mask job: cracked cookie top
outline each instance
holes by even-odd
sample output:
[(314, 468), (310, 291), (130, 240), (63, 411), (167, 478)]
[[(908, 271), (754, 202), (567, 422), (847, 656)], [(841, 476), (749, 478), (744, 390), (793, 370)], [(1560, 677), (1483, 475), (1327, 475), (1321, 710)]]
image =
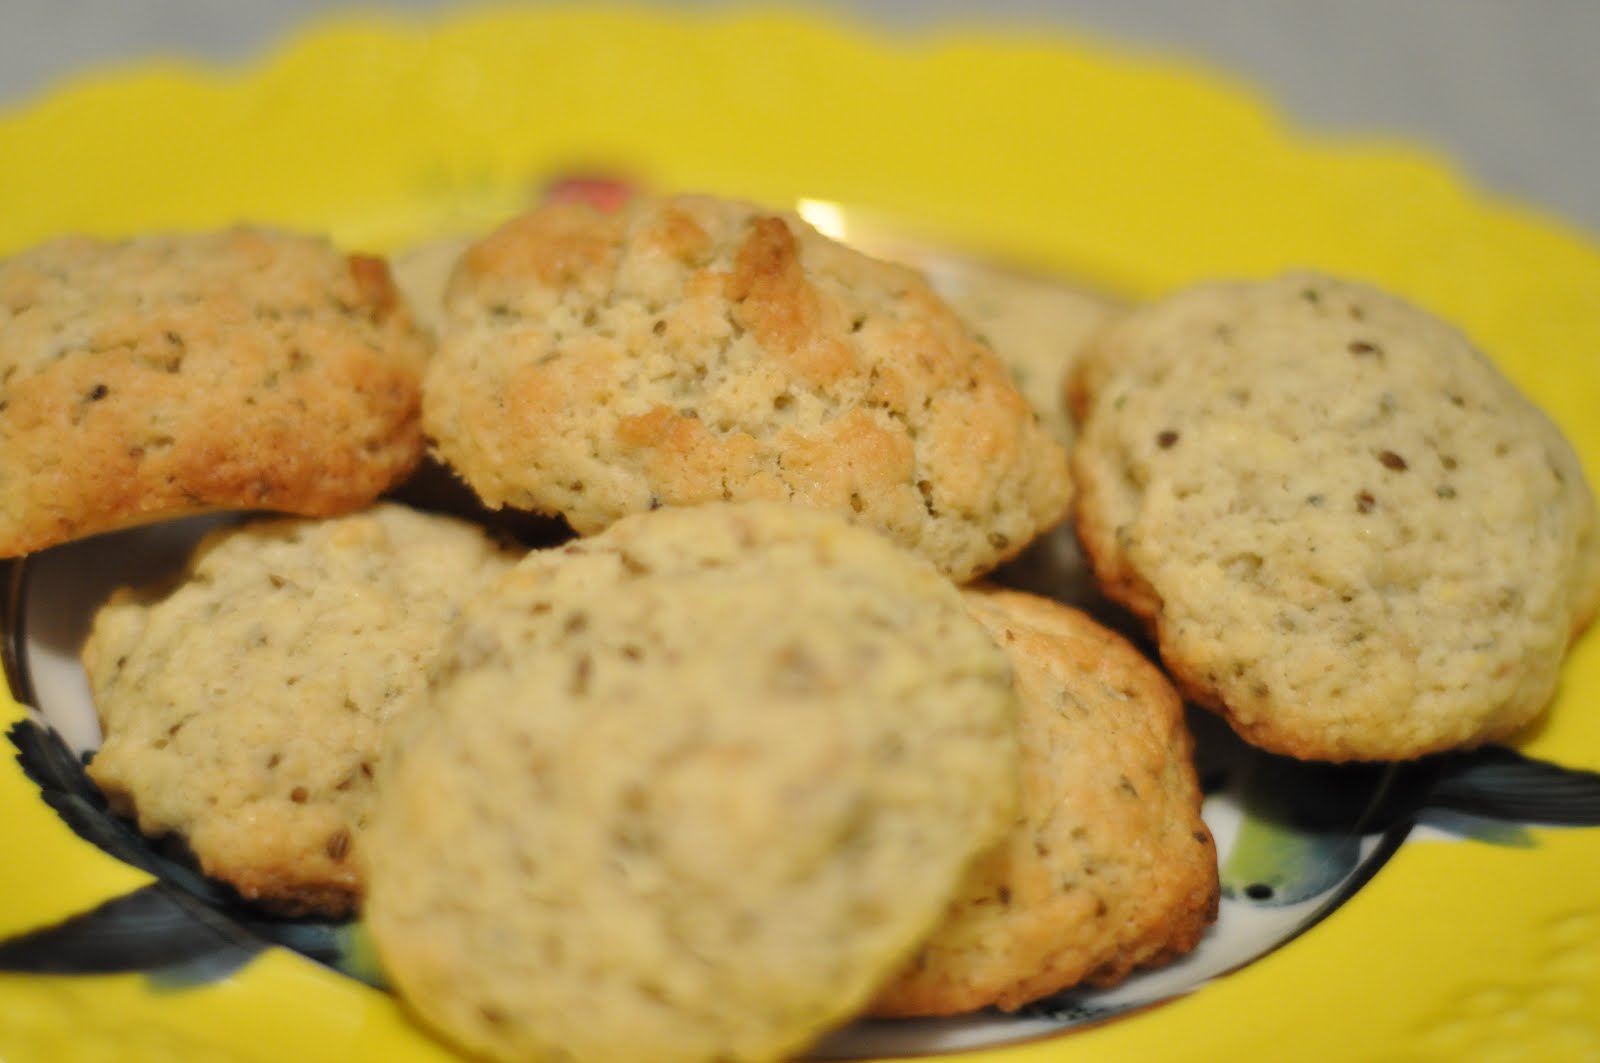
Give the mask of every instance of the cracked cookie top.
[(114, 243), (85, 237), (63, 237), (0, 262), (0, 556), (14, 556), (108, 530), (215, 509), (256, 509), (321, 516), (360, 509), (409, 472), (421, 458), (420, 375), (430, 347), (407, 313), (382, 259), (344, 253), (318, 238), (257, 227), (209, 233), (148, 235)]
[(487, 503), (562, 514), (581, 535), (596, 532), (630, 512), (722, 500), (784, 500), (839, 513), (890, 535), (958, 580), (970, 579), (1009, 557), (1062, 516), (1071, 494), (1065, 455), (1009, 379), (1006, 369), (915, 271), (873, 259), (826, 238), (794, 216), (713, 198), (637, 199), (615, 214), (576, 204), (549, 204), (515, 219), (467, 250), (449, 285), (440, 353), (425, 379), (424, 421), (438, 451)]

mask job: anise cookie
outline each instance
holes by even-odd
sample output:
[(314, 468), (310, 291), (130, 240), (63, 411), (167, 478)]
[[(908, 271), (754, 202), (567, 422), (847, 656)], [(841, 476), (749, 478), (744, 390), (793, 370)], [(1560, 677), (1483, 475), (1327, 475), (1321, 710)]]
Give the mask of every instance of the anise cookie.
[(1123, 311), (1125, 307), (1108, 297), (1054, 278), (965, 265), (940, 271), (931, 266), (929, 277), (936, 290), (969, 325), (975, 336), (997, 355), (1046, 428), (1061, 444), (1070, 446), (1074, 430), (1064, 397), (1070, 372), (1094, 335)]
[(1599, 586), (1595, 503), (1578, 458), (1555, 426), (1456, 329), (1411, 304), (1366, 285), (1310, 274), (1292, 274), (1268, 281), (1202, 284), (1135, 312), (1103, 334), (1075, 382), (1077, 406), (1086, 416), (1073, 458), (1080, 489), (1077, 524), (1102, 587), (1148, 622), (1166, 666), (1188, 696), (1222, 713), (1242, 737), (1267, 749), (1313, 760), (1400, 759), (1503, 737), (1535, 717), (1552, 695), (1568, 642), (1592, 614)]
[[(1063, 446), (1071, 446), (1074, 429), (1063, 397), (1069, 373), (1094, 335), (1124, 309), (1110, 298), (1055, 279), (963, 264), (941, 269), (937, 261), (929, 266), (930, 282), (1001, 360), (1045, 427)], [(1069, 520), (1065, 520), (1037, 536), (1024, 551), (990, 574), (995, 581), (1088, 608), (1103, 610), (1104, 603)]]
[(347, 915), (362, 894), (358, 861), (384, 729), (422, 686), (425, 671), (463, 600), (515, 560), (468, 523), (381, 503), (366, 512), (325, 520), (278, 518), (223, 528), (202, 541), (183, 575), (169, 588), (120, 591), (98, 611), (82, 654), (105, 739), (87, 769), (118, 812), (135, 818), (144, 833), (182, 837), (205, 872), (234, 886), (243, 897), (282, 914)]
[(473, 242), (469, 236), (448, 236), (421, 243), (394, 256), (391, 266), (395, 284), (418, 323), (436, 336), (442, 331), (444, 320), (444, 298), (451, 275), (464, 252)]
[(988, 570), (1061, 518), (1071, 494), (1065, 452), (1040, 424), (1001, 363), (913, 270), (873, 259), (828, 239), (794, 216), (712, 198), (637, 199), (611, 214), (574, 202), (547, 205), (515, 219), (468, 250), (451, 280), (440, 352), (425, 380), (425, 424), (438, 452), (490, 504), (561, 513), (580, 534), (593, 534), (629, 512), (721, 500), (782, 500), (840, 513), (891, 536), (961, 582)]
[(61, 238), (0, 262), (0, 556), (14, 556), (119, 527), (215, 509), (255, 509), (327, 516), (363, 507), (411, 470), (421, 456), (420, 375), (429, 350), (425, 335), (413, 325), (381, 259), (344, 254), (318, 238), (262, 229), (240, 228), (215, 233), (145, 236), (112, 243), (85, 237)]
[(392, 739), (367, 850), (369, 892), (365, 916), (389, 978), (419, 1017), (461, 1048), (490, 1059), (709, 1061), (784, 1059), (855, 1015), (939, 919), (972, 860), (998, 840), (1016, 805), (1015, 699), (1006, 661), (947, 580), (925, 561), (837, 515), (774, 503), (711, 504), (628, 516), (598, 535), (531, 555), (467, 609), (430, 687), (429, 711), (412, 714)]
[(1021, 800), (1019, 814), (1006, 839), (979, 862), (943, 922), (900, 975), (881, 991), (872, 1009), (878, 1015), (949, 1015), (995, 1006), (1008, 1011), (1073, 985), (1113, 985), (1139, 967), (1155, 966), (1193, 949), (1218, 912), (1218, 871), (1215, 845), (1201, 815), (1201, 797), (1181, 698), (1164, 675), (1125, 640), (1074, 608), (1024, 592), (978, 587), (965, 591), (969, 608), (1009, 656), (1020, 700)]

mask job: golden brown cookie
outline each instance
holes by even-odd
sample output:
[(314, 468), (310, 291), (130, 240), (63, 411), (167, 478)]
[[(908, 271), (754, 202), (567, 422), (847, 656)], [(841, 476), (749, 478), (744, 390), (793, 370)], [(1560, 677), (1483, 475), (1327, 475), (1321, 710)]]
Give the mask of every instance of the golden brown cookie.
[(1200, 813), (1202, 801), (1181, 699), (1166, 678), (1130, 644), (1082, 612), (1045, 598), (1017, 591), (978, 587), (964, 592), (970, 609), (1011, 659), (1021, 704), (1021, 807), (1007, 839), (979, 862), (943, 922), (904, 971), (879, 994), (872, 1011), (881, 1015), (951, 1015), (994, 1005), (1008, 1011), (1080, 982), (1106, 987), (1139, 968), (1157, 965), (1192, 950), (1217, 914), (1219, 892), (1216, 848)]
[(458, 1047), (493, 1060), (780, 1060), (852, 1017), (940, 918), (973, 858), (998, 840), (1016, 805), (1015, 702), (1005, 658), (932, 565), (836, 515), (769, 502), (670, 508), (624, 518), (599, 535), (532, 555), (468, 608), (439, 669), (428, 705), (395, 734), (367, 847), (369, 891), (365, 916), (389, 976), (411, 1008)]
[(1292, 274), (1269, 281), (1201, 284), (1128, 315), (1102, 335), (1075, 385), (1077, 407), (1087, 415), (1073, 457), (1080, 490), (1077, 525), (1103, 589), (1144, 618), (1158, 639), (1163, 661), (1189, 697), (1221, 712), (1244, 738), (1271, 750), (1313, 760), (1400, 759), (1501, 738), (1531, 720), (1551, 698), (1568, 641), (1593, 612), (1599, 585), (1595, 502), (1579, 461), (1559, 431), (1458, 330), (1400, 299), (1366, 285), (1310, 274)]
[(97, 614), (82, 654), (105, 739), (87, 769), (118, 812), (133, 817), (150, 836), (180, 835), (206, 873), (234, 886), (245, 898), (282, 914), (348, 915), (362, 893), (358, 862), (384, 730), (422, 686), (425, 671), (464, 599), (513, 563), (473, 525), (382, 503), (367, 512), (322, 521), (282, 518), (228, 527), (207, 537), (172, 587), (117, 593)]
[(1043, 429), (999, 362), (913, 270), (872, 259), (823, 237), (795, 216), (712, 198), (639, 199), (608, 215), (581, 204), (551, 204), (517, 218), (470, 249), (452, 278), (441, 349), (425, 381), (425, 422), (438, 451), (489, 504), (562, 513), (580, 534), (592, 534), (624, 515), (656, 507), (724, 500), (784, 500), (837, 512), (888, 534), (961, 581), (992, 568), (1062, 517), (1071, 493), (1064, 451)]
[(421, 457), (420, 374), (429, 347), (400, 301), (382, 260), (339, 252), (320, 239), (269, 230), (240, 228), (218, 233), (150, 236), (112, 243), (81, 237), (62, 238), (0, 262), (0, 557), (25, 554), (68, 540), (143, 522), (217, 509), (259, 509), (322, 516), (361, 508), (409, 471)]

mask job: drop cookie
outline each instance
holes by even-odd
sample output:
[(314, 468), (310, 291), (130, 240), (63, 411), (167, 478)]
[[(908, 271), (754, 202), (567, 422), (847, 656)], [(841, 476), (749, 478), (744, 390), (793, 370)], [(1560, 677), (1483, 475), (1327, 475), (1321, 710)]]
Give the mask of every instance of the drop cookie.
[(938, 271), (930, 266), (930, 282), (972, 329), (976, 337), (996, 354), (1047, 430), (1058, 442), (1070, 447), (1075, 431), (1064, 399), (1069, 375), (1094, 336), (1125, 309), (1111, 298), (1053, 278), (1003, 270), (966, 266)]
[(513, 561), (471, 524), (383, 503), (363, 513), (324, 520), (281, 518), (223, 528), (204, 540), (173, 587), (119, 591), (96, 615), (82, 655), (105, 740), (87, 768), (116, 811), (135, 819), (146, 834), (181, 836), (204, 872), (233, 886), (245, 898), (279, 914), (349, 915), (362, 893), (358, 862), (384, 730), (422, 686), (424, 673), (463, 600)]
[(421, 243), (395, 255), (392, 261), (392, 272), (395, 284), (419, 324), (435, 337), (442, 331), (444, 324), (444, 296), (452, 273), (464, 252), (474, 241), (468, 236), (447, 236)]
[[(1037, 413), (1043, 426), (1064, 446), (1070, 447), (1075, 430), (1064, 399), (1068, 376), (1095, 334), (1125, 309), (1109, 297), (1050, 278), (965, 265), (945, 269), (929, 266), (930, 281), (1007, 367), (1016, 385)], [(1072, 523), (1066, 519), (1039, 534), (1022, 552), (989, 574), (993, 581), (1103, 613), (1106, 605), (1080, 549)]]
[(970, 610), (1009, 656), (1020, 701), (1021, 794), (1019, 814), (1006, 839), (979, 862), (942, 924), (873, 1004), (875, 1015), (951, 1015), (993, 1006), (1009, 1011), (1080, 982), (1104, 987), (1120, 981), (1137, 968), (1159, 965), (1193, 949), (1216, 916), (1219, 893), (1216, 849), (1200, 813), (1202, 803), (1182, 701), (1166, 677), (1128, 642), (1077, 609), (1025, 592), (975, 586), (964, 593)]
[(147, 236), (116, 242), (69, 236), (0, 261), (0, 556), (15, 556), (115, 528), (217, 509), (258, 509), (328, 516), (364, 507), (412, 469), (423, 453), (420, 419), (420, 373), (429, 351), (426, 338), (412, 323), (381, 259), (342, 253), (318, 238), (263, 229), (240, 228), (216, 233)]
[(1458, 330), (1415, 306), (1369, 286), (1313, 274), (1292, 274), (1268, 281), (1202, 284), (1137, 311), (1104, 332), (1074, 381), (1074, 404), (1085, 418), (1074, 454), (1080, 534), (1102, 587), (1149, 623), (1166, 666), (1189, 697), (1222, 713), (1242, 737), (1274, 752), (1330, 761), (1401, 759), (1501, 738), (1532, 719), (1551, 698), (1568, 643), (1593, 613), (1600, 586), (1594, 500), (1577, 457), (1560, 433)]
[(466, 610), (430, 690), (430, 711), (412, 714), (395, 735), (366, 852), (370, 885), (365, 916), (390, 980), (420, 1017), (460, 1048), (492, 1060), (781, 1060), (853, 1017), (938, 920), (973, 859), (999, 839), (1016, 803), (1015, 704), (1007, 662), (949, 584), (929, 563), (837, 515), (769, 502), (671, 508), (621, 519), (601, 534), (530, 556)]
[(613, 214), (575, 203), (553, 203), (524, 214), (468, 249), (451, 279), (440, 351), (425, 380), (425, 424), (438, 452), (489, 504), (561, 513), (580, 534), (592, 534), (630, 512), (711, 501), (779, 500), (842, 513), (927, 557), (959, 582), (989, 570), (1061, 518), (1071, 495), (1064, 448), (1051, 439), (998, 360), (912, 269), (873, 259), (826, 238), (795, 216), (710, 198), (635, 198)]

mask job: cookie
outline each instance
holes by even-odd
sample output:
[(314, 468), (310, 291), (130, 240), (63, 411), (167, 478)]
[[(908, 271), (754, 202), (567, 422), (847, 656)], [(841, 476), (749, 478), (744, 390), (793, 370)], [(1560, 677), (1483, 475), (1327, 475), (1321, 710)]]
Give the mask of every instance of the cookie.
[(993, 1006), (1009, 1011), (1078, 983), (1113, 985), (1137, 968), (1158, 965), (1193, 949), (1217, 914), (1219, 892), (1216, 847), (1200, 813), (1202, 799), (1180, 697), (1167, 679), (1130, 644), (1080, 611), (1045, 598), (1017, 591), (978, 587), (965, 592), (970, 610), (1005, 650), (1014, 668), (1020, 701), (1021, 803), (1019, 814), (1005, 841), (980, 861), (941, 925), (905, 969), (878, 996), (872, 1010), (881, 1016), (952, 1015)]
[(996, 354), (1049, 433), (1065, 446), (1071, 446), (1074, 430), (1064, 397), (1070, 372), (1095, 335), (1124, 310), (1111, 298), (1051, 278), (997, 269), (963, 266), (930, 273), (930, 282), (972, 329), (976, 338)]
[(967, 323), (975, 338), (995, 352), (1048, 431), (1065, 445), (1070, 445), (1074, 429), (1062, 395), (1072, 367), (1095, 333), (1125, 308), (1123, 303), (1105, 292), (1049, 274), (1012, 266), (908, 235), (906, 225), (866, 211), (813, 201), (803, 205), (800, 211), (822, 231), (871, 256), (902, 263), (923, 272), (931, 288)]
[(1075, 382), (1076, 404), (1087, 416), (1073, 458), (1080, 486), (1077, 527), (1103, 589), (1148, 621), (1168, 669), (1189, 697), (1222, 713), (1244, 739), (1275, 752), (1330, 761), (1402, 759), (1502, 738), (1535, 717), (1552, 696), (1568, 641), (1593, 612), (1597, 589), (1595, 502), (1578, 459), (1558, 430), (1459, 331), (1417, 307), (1369, 286), (1310, 273), (1264, 281), (1203, 284), (1135, 312), (1104, 332)]
[(972, 860), (1000, 838), (1016, 800), (1015, 702), (1006, 660), (933, 566), (837, 515), (774, 503), (711, 504), (627, 516), (600, 534), (533, 555), (467, 609), (430, 690), (429, 711), (413, 714), (393, 738), (366, 852), (370, 885), (365, 917), (390, 980), (421, 1019), (465, 1051), (491, 1059), (708, 1061), (784, 1059), (853, 1016), (939, 919)]
[[(934, 263), (927, 266), (931, 284), (971, 326), (976, 337), (996, 353), (1048, 432), (1064, 446), (1070, 447), (1075, 431), (1064, 396), (1071, 370), (1094, 336), (1124, 309), (1111, 298), (1049, 278), (960, 262), (946, 264)], [(994, 581), (1104, 613), (1104, 601), (1068, 519), (1039, 534), (1023, 551), (989, 574)]]
[(462, 235), (434, 239), (410, 248), (394, 257), (392, 267), (394, 282), (418, 323), (436, 337), (443, 330), (445, 316), (444, 298), (452, 272), (464, 252), (474, 241)]
[(613, 214), (575, 203), (554, 203), (520, 216), (469, 249), (452, 278), (440, 351), (425, 379), (424, 419), (437, 451), (490, 504), (561, 513), (580, 534), (593, 534), (628, 513), (708, 501), (781, 500), (845, 514), (925, 556), (958, 581), (991, 569), (1061, 517), (1071, 496), (1065, 452), (1042, 427), (997, 360), (913, 270), (866, 257), (820, 235), (796, 216), (709, 198), (635, 198)]
[(409, 471), (421, 457), (420, 375), (429, 345), (400, 302), (383, 260), (341, 253), (320, 239), (269, 230), (240, 228), (218, 233), (147, 236), (114, 243), (82, 237), (61, 238), (0, 262), (0, 556), (14, 556), (119, 527), (216, 509), (258, 509), (326, 516), (362, 508)]
[(362, 894), (358, 862), (384, 730), (421, 687), (425, 670), (465, 597), (513, 563), (473, 525), (382, 503), (367, 512), (324, 520), (280, 518), (227, 527), (205, 539), (174, 586), (148, 591), (121, 590), (98, 611), (82, 654), (105, 739), (87, 769), (117, 812), (135, 818), (145, 834), (181, 836), (206, 873), (235, 887), (245, 899), (282, 914), (348, 915)]

